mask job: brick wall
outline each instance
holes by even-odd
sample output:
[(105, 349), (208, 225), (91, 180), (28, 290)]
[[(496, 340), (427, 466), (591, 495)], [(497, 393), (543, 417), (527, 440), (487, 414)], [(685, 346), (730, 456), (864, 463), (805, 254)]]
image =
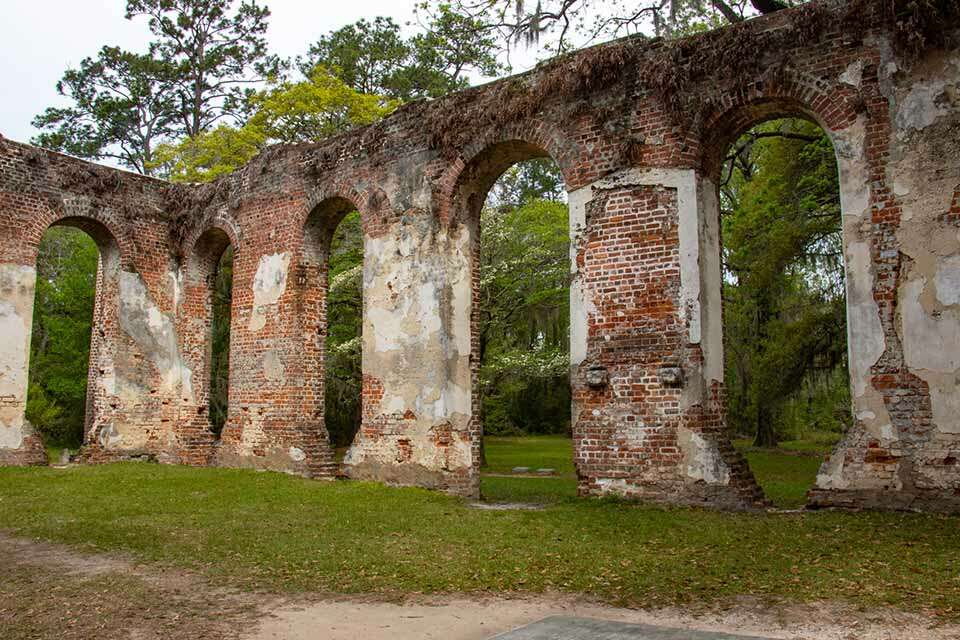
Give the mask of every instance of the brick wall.
[[(581, 494), (618, 494), (656, 501), (750, 509), (765, 504), (748, 468), (731, 446), (725, 428), (716, 186), (722, 156), (739, 134), (765, 119), (795, 115), (815, 119), (830, 133), (840, 158), (855, 424), (820, 472), (813, 506), (960, 509), (960, 408), (955, 406), (960, 328), (960, 241), (953, 232), (960, 214), (957, 83), (957, 26), (928, 40), (940, 46), (909, 53), (883, 4), (820, 2), (677, 42), (623, 40), (565, 57), (525, 74), (435, 100), (411, 103), (382, 122), (315, 144), (272, 146), (236, 173), (204, 186), (173, 186), (0, 139), (0, 297), (21, 341), (32, 296), (31, 273), (41, 235), (54, 222), (79, 226), (95, 237), (104, 252), (92, 346), (85, 457), (92, 462), (144, 456), (167, 462), (267, 468), (315, 477), (352, 476), (476, 495), (479, 485), (478, 312), (479, 210), (491, 184), (512, 163), (547, 155), (559, 164), (571, 195), (574, 437)], [(323, 372), (327, 285), (325, 243), (348, 206), (360, 210), (365, 238), (362, 427), (340, 471), (334, 463), (323, 419)], [(228, 420), (219, 441), (208, 430), (210, 273), (228, 242), (235, 249)], [(16, 373), (0, 382), (0, 461), (39, 462), (38, 438), (23, 421), (25, 354), (21, 347), (3, 355)]]

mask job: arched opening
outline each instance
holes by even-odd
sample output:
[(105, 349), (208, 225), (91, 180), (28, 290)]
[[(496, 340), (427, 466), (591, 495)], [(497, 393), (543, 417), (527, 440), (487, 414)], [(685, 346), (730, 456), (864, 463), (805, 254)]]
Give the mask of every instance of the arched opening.
[(474, 413), (479, 441), (480, 494), (485, 500), (517, 502), (552, 502), (577, 495), (571, 429), (570, 340), (570, 257), (569, 217), (564, 180), (558, 165), (540, 148), (523, 142), (506, 142), (486, 150), (464, 172), (458, 193), (457, 212), (475, 240), (473, 250), (474, 295), (472, 308)]
[(776, 111), (759, 110), (741, 134), (724, 146), (718, 169), (723, 305), (723, 334), (727, 424), (734, 442), (744, 455), (767, 498), (777, 507), (795, 508), (803, 505), (822, 461), (852, 422), (848, 366), (844, 252), (837, 157), (827, 132), (806, 116), (785, 117)]
[(90, 427), (96, 422), (96, 370), (91, 364), (105, 340), (108, 323), (100, 321), (106, 312), (102, 298), (104, 291), (115, 287), (119, 264), (119, 247), (110, 232), (97, 221), (79, 218), (64, 218), (45, 231), (37, 250), (36, 277), (29, 359), (28, 388), (25, 417), (40, 434), (47, 448), (48, 458), (53, 462), (65, 462), (78, 452), (80, 447), (94, 437)]
[(314, 394), (314, 413), (322, 426), (321, 433), (335, 452), (337, 461), (341, 460), (360, 428), (362, 420), (362, 382), (363, 262), (364, 250), (361, 217), (355, 204), (343, 198), (331, 198), (322, 202), (312, 211), (305, 224), (303, 257), (304, 293), (309, 299), (303, 312), (305, 320), (312, 328), (307, 335), (316, 336), (315, 353), (310, 355)]
[(190, 310), (196, 314), (193, 319), (198, 325), (190, 330), (190, 337), (202, 339), (202, 345), (197, 345), (202, 355), (202, 382), (199, 386), (201, 390), (196, 396), (198, 417), (205, 417), (206, 427), (216, 440), (220, 438), (229, 418), (230, 344), (232, 316), (233, 281), (233, 264), (236, 252), (229, 235), (221, 228), (211, 228), (202, 234), (195, 244), (188, 271)]

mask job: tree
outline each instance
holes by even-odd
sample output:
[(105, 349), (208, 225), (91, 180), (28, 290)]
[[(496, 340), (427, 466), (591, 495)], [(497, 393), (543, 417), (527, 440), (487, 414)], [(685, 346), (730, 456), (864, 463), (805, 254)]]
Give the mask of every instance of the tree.
[(211, 430), (219, 436), (228, 417), (228, 401), (230, 330), (232, 313), (233, 247), (228, 246), (218, 261), (213, 283), (211, 323), (211, 367), (210, 376), (209, 411)]
[(170, 181), (192, 183), (212, 181), (218, 177), (228, 174), (245, 164), (261, 150), (266, 142), (266, 137), (263, 132), (255, 127), (247, 126), (236, 128), (224, 123), (214, 129), (183, 140), (177, 144), (163, 144), (158, 147), (151, 169)]
[(331, 442), (336, 446), (346, 446), (351, 443), (361, 423), (361, 400), (362, 378), (361, 355), (363, 237), (359, 213), (353, 212), (345, 216), (335, 230), (331, 241), (328, 259), (327, 332), (325, 350), (325, 423)]
[(298, 59), (298, 66), (305, 76), (310, 77), (318, 66), (332, 71), (347, 85), (360, 93), (385, 95), (398, 98), (394, 78), (408, 61), (410, 54), (409, 46), (402, 38), (399, 25), (390, 17), (376, 17), (372, 22), (362, 20), (332, 32), (310, 46), (305, 57)]
[(46, 232), (40, 244), (37, 262), (37, 277), (30, 359), (28, 396), (26, 417), (41, 433), (48, 445), (78, 447), (82, 444), (92, 319), (95, 294), (98, 250), (93, 240), (81, 231), (66, 227), (53, 227)]
[(267, 8), (258, 6), (255, 0), (243, 0), (236, 11), (231, 11), (232, 0), (127, 0), (127, 19), (142, 15), (149, 17), (149, 27), (156, 39), (150, 46), (151, 55), (173, 64), (175, 83), (174, 93), (179, 104), (177, 110), (181, 132), (191, 138), (207, 130), (226, 116), (241, 117), (246, 100), (255, 85), (278, 75), (282, 65), (277, 57), (268, 54), (265, 36), (270, 13)]
[(481, 416), (486, 433), (555, 433), (568, 431), (570, 418), (569, 357), (569, 272), (567, 207), (555, 189), (558, 172), (550, 160), (535, 160), (515, 165), (499, 180), (481, 215), (480, 310), (480, 356)]
[(777, 0), (603, 0), (538, 0), (534, 8), (523, 0), (455, 0), (452, 6), (453, 11), (483, 24), (485, 29), (498, 33), (505, 43), (521, 41), (528, 45), (540, 42), (545, 35), (555, 34), (557, 39), (552, 47), (557, 54), (570, 50), (572, 44), (570, 38), (577, 34), (587, 43), (609, 39), (627, 33), (652, 33), (657, 36), (670, 36), (687, 33), (722, 24), (741, 21), (752, 11), (763, 14), (785, 8), (788, 4)]
[(392, 99), (407, 101), (423, 97), (436, 97), (466, 87), (468, 73), (472, 72), (492, 77), (505, 69), (496, 60), (496, 41), (473, 18), (455, 13), (444, 3), (434, 9), (423, 8), (428, 18), (425, 32), (404, 40), (399, 27), (391, 18), (379, 17), (372, 21), (362, 20), (330, 33), (311, 45), (306, 56), (297, 60), (304, 75), (311, 76), (316, 68), (323, 67), (333, 72), (349, 86), (361, 93), (382, 95)]
[(272, 89), (255, 95), (251, 100), (251, 107), (256, 111), (247, 124), (262, 132), (266, 139), (272, 142), (316, 142), (352, 127), (370, 124), (388, 115), (400, 103), (376, 95), (360, 93), (322, 67), (316, 67), (307, 81), (295, 83), (285, 82), (279, 84)]
[[(846, 376), (831, 375), (837, 369), (846, 370), (845, 313), (838, 176), (833, 148), (822, 130), (806, 121), (788, 120), (766, 123), (745, 134), (735, 145), (727, 161), (722, 196), (723, 207), (724, 320), (729, 419), (735, 431), (754, 435), (756, 446), (774, 446), (783, 430), (782, 408), (803, 389), (813, 394), (813, 383), (818, 377), (834, 386)], [(828, 387), (820, 390), (824, 398), (834, 403), (843, 397)]]
[(508, 169), (495, 183), (488, 197), (488, 206), (507, 206), (515, 208), (521, 207), (534, 200), (546, 200), (561, 203), (565, 198), (565, 184), (558, 165), (550, 158), (540, 158), (519, 163)]
[(170, 66), (152, 56), (132, 53), (113, 47), (104, 47), (96, 58), (84, 58), (77, 69), (68, 69), (56, 86), (58, 93), (72, 101), (73, 106), (62, 108), (52, 107), (34, 118), (33, 125), (44, 132), (32, 139), (34, 144), (89, 159), (112, 159), (133, 170), (149, 174), (155, 148), (158, 143), (173, 134), (176, 117), (172, 92), (173, 76)]
[(494, 77), (510, 70), (498, 61), (496, 55), (497, 43), (493, 35), (483, 29), (483, 25), (476, 19), (453, 12), (448, 4), (442, 2), (434, 10), (426, 3), (421, 3), (420, 9), (428, 18), (426, 31), (410, 38), (411, 61), (400, 70), (398, 80), (403, 92), (410, 97), (437, 97), (468, 87), (467, 73), (472, 73), (486, 77)]
[(206, 182), (231, 172), (245, 164), (269, 143), (318, 142), (325, 138), (353, 127), (370, 124), (382, 118), (395, 108), (398, 103), (378, 96), (359, 94), (321, 67), (314, 71), (310, 80), (298, 83), (282, 82), (249, 97), (250, 109), (255, 112), (243, 126), (236, 127), (223, 123), (214, 129), (183, 140), (177, 144), (163, 144), (158, 147), (152, 167), (168, 179), (179, 182)]

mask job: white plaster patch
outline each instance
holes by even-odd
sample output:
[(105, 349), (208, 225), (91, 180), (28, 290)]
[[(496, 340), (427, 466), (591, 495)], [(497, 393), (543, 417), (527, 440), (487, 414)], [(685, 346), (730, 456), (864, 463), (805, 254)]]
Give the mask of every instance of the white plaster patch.
[(909, 92), (902, 101), (897, 110), (895, 121), (899, 131), (906, 132), (912, 129), (923, 129), (933, 124), (937, 118), (949, 113), (948, 109), (935, 103), (944, 92), (947, 82), (941, 81), (921, 82), (913, 84)]
[(619, 478), (597, 478), (596, 483), (602, 495), (628, 495), (632, 487), (625, 479)]
[(277, 303), (285, 291), (291, 256), (288, 252), (265, 255), (260, 257), (257, 270), (253, 282), (253, 294), (254, 298), (249, 325), (249, 330), (255, 332), (263, 329), (266, 324), (267, 307)]
[(32, 314), (36, 273), (32, 267), (13, 264), (2, 264), (0, 268), (0, 289), (5, 297), (0, 303), (0, 397), (11, 397), (21, 402), (25, 402), (29, 362), (29, 350), (32, 328)]
[(115, 372), (112, 366), (103, 368), (103, 373), (98, 378), (98, 384), (105, 395), (116, 395), (117, 385)]
[(615, 436), (618, 446), (622, 444), (629, 448), (636, 448), (642, 446), (648, 435), (648, 431), (645, 424), (642, 421), (636, 420), (635, 421), (622, 423), (617, 430)]
[(568, 192), (568, 227), (570, 236), (569, 249), (570, 267), (572, 276), (569, 290), (570, 302), (570, 359), (572, 368), (576, 368), (586, 359), (588, 344), (588, 325), (590, 315), (596, 313), (592, 297), (586, 293), (577, 262), (577, 254), (581, 245), (581, 235), (585, 232), (586, 218), (586, 205), (592, 198), (592, 186)]
[(960, 395), (957, 391), (957, 376), (951, 375), (947, 376), (938, 376), (936, 380), (930, 381), (929, 388), (933, 418), (933, 422), (940, 433), (960, 435)]
[(19, 449), (23, 443), (23, 428), (19, 425), (11, 425), (0, 423), (0, 449)]
[(183, 273), (181, 269), (180, 271), (172, 271), (167, 274), (171, 284), (171, 296), (173, 309), (177, 311), (182, 295), (182, 291)]
[(936, 288), (936, 296), (939, 302), (946, 306), (960, 304), (960, 256), (952, 256), (941, 261), (938, 265), (937, 272), (934, 280)]
[(901, 286), (899, 294), (899, 304), (901, 312), (901, 331), (905, 363), (912, 370), (927, 370), (939, 373), (951, 374), (960, 369), (960, 320), (955, 313), (945, 313), (937, 317), (930, 315), (923, 307), (920, 297), (927, 283), (925, 278), (916, 277), (909, 280)]
[(123, 439), (121, 434), (113, 424), (101, 426), (98, 438), (100, 445), (104, 448), (109, 448), (121, 443)]
[(27, 377), (30, 336), (30, 326), (25, 323), (26, 318), (22, 317), (10, 302), (0, 301), (0, 354), (0, 395), (24, 398), (25, 394)]
[(821, 465), (816, 478), (816, 487), (820, 489), (845, 489), (849, 484), (844, 477), (843, 455), (832, 455), (828, 461)]
[(871, 368), (879, 359), (885, 350), (885, 339), (877, 305), (873, 297), (873, 278), (871, 270), (872, 263), (869, 244), (863, 242), (852, 242), (845, 247), (847, 267), (846, 280), (848, 331), (848, 354), (855, 398), (865, 395), (870, 382)]
[(306, 453), (302, 449), (295, 447), (290, 447), (288, 453), (291, 460), (295, 462), (303, 462), (306, 458)]
[(683, 427), (677, 427), (678, 443), (684, 454), (686, 477), (690, 479), (716, 485), (728, 485), (730, 478), (730, 470), (722, 459), (718, 450), (699, 434)]
[(862, 60), (857, 60), (849, 65), (845, 71), (839, 75), (839, 81), (854, 87), (860, 87), (862, 82), (862, 75), (864, 64)]
[(119, 278), (120, 303), (119, 308), (120, 326), (133, 339), (154, 364), (160, 377), (160, 390), (165, 393), (171, 393), (179, 388), (185, 397), (191, 398), (193, 394), (191, 382), (193, 374), (180, 357), (178, 341), (174, 323), (171, 317), (160, 310), (154, 303), (139, 274), (121, 271)]
[(266, 379), (273, 382), (283, 382), (285, 378), (285, 367), (278, 353), (274, 350), (269, 350), (264, 354), (263, 361), (263, 371)]

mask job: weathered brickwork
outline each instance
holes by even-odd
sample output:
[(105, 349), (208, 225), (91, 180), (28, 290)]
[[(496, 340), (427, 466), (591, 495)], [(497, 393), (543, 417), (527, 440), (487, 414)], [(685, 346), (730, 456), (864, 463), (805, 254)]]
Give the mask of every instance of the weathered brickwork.
[[(740, 509), (762, 507), (765, 500), (725, 429), (718, 181), (725, 150), (743, 131), (767, 119), (790, 116), (814, 119), (831, 135), (839, 161), (847, 285), (853, 426), (823, 466), (810, 505), (960, 511), (960, 143), (960, 26), (944, 1), (939, 15), (905, 2), (850, 2), (819, 2), (678, 42), (622, 40), (555, 60), (531, 72), (436, 100), (412, 103), (375, 125), (316, 144), (271, 147), (242, 169), (208, 186), (170, 185), (0, 139), (0, 464), (41, 464), (42, 444), (24, 416), (37, 245), (51, 224), (69, 224), (87, 230), (102, 250), (93, 327), (84, 459), (95, 462), (140, 457), (171, 463), (257, 467), (316, 477), (348, 476), (477, 495), (482, 427), (478, 418), (480, 209), (493, 182), (513, 163), (542, 156), (557, 161), (569, 191), (571, 242), (571, 369), (575, 458), (581, 495), (621, 495), (651, 501)], [(362, 426), (341, 465), (335, 463), (324, 424), (324, 369), (330, 235), (346, 212), (359, 210), (364, 234)], [(234, 251), (228, 418), (220, 438), (212, 433), (208, 414), (212, 293), (216, 263), (229, 245)]]

